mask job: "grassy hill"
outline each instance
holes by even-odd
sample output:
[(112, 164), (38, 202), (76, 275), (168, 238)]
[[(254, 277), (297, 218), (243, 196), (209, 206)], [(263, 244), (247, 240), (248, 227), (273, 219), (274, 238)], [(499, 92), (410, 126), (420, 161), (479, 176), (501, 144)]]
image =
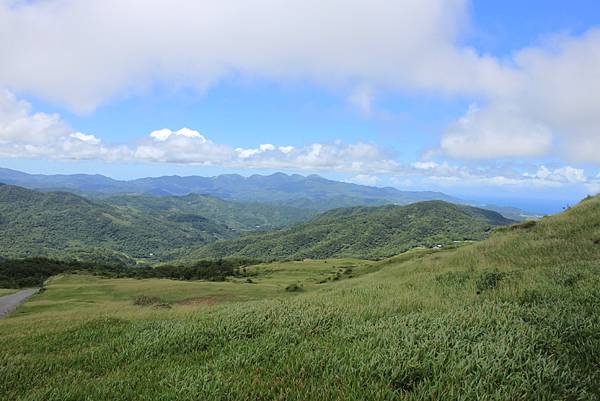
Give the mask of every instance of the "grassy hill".
[(266, 260), (340, 257), (376, 258), (388, 257), (418, 246), (448, 245), (454, 241), (475, 240), (483, 239), (493, 227), (513, 223), (496, 212), (438, 201), (427, 201), (404, 206), (359, 207), (338, 209), (326, 213), (307, 223), (268, 233), (253, 234), (226, 241), (220, 241), (189, 253), (190, 258), (248, 257)]
[(110, 261), (140, 259), (151, 261), (164, 260), (191, 247), (233, 237), (244, 231), (269, 228), (273, 225), (282, 225), (308, 218), (313, 212), (289, 208), (270, 207), (226, 202), (210, 197), (192, 195), (182, 198), (123, 197), (113, 198), (108, 201), (93, 201), (67, 192), (55, 192), (43, 193), (9, 185), (1, 185), (0, 190), (0, 256), (14, 257), (47, 256), (60, 258), (75, 257), (89, 260)]
[[(221, 283), (189, 282), (166, 280), (110, 280), (79, 276), (59, 277), (49, 283), (47, 291), (36, 296), (0, 325), (0, 399), (54, 400), (72, 399), (119, 400), (169, 399), (348, 400), (599, 400), (600, 395), (600, 198), (592, 198), (559, 215), (498, 230), (482, 242), (446, 250), (414, 250), (390, 259), (361, 266), (359, 262), (318, 261), (278, 263), (258, 267), (252, 283), (237, 279)], [(142, 307), (132, 303), (141, 294), (162, 298), (169, 307)], [(341, 269), (363, 271), (358, 277), (321, 281), (322, 276)], [(304, 291), (285, 291), (289, 282), (297, 283)]]

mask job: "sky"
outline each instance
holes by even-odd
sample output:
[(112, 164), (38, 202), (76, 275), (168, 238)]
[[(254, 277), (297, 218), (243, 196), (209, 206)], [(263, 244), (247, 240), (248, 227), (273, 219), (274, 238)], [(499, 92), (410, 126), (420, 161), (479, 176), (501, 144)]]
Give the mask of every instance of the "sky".
[(276, 0), (0, 0), (0, 166), (35, 173), (98, 173), (121, 179), (165, 175), (267, 174), (274, 172), (313, 174), (344, 181), (409, 190), (435, 190), (472, 200), (525, 207), (532, 211), (552, 212), (600, 190), (600, 4), (590, 0), (469, 1), (465, 0)]

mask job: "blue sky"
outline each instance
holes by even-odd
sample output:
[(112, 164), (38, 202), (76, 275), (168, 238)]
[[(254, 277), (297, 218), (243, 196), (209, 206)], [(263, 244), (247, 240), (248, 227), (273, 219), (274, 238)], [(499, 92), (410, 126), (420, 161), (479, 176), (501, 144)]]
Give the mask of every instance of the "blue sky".
[(600, 5), (594, 1), (476, 1), (450, 0), (346, 2), (281, 1), (149, 1), (142, 10), (134, 1), (0, 1), (0, 48), (7, 60), (0, 68), (0, 166), (31, 172), (54, 173), (99, 173), (122, 179), (161, 175), (211, 175), (234, 172), (246, 175), (278, 171), (317, 174), (334, 179), (413, 190), (437, 190), (475, 200), (525, 206), (532, 210), (553, 211), (590, 193), (600, 192), (599, 157), (594, 146), (600, 146), (600, 90)]

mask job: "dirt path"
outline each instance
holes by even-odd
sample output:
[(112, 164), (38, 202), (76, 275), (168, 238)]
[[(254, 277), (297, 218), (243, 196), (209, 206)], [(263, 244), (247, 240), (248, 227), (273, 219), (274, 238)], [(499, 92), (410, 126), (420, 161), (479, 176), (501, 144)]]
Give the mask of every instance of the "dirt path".
[(20, 304), (26, 300), (29, 297), (33, 295), (39, 291), (39, 288), (32, 288), (23, 290), (11, 295), (0, 297), (0, 318), (4, 317), (11, 312)]

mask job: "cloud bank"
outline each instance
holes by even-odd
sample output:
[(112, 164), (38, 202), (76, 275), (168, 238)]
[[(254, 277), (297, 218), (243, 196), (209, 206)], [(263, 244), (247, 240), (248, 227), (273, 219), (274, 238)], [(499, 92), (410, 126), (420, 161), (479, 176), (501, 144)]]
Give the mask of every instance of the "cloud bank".
[(309, 79), (328, 85), (357, 85), (354, 100), (359, 106), (368, 109), (370, 87), (421, 89), (451, 93), (502, 92), (515, 84), (513, 74), (493, 58), (480, 55), (471, 48), (456, 44), (467, 16), (468, 3), (464, 0), (371, 0), (331, 0), (326, 2), (314, 0), (170, 0), (51, 0), (45, 1), (5, 0), (0, 2), (0, 50), (4, 56), (0, 68), (0, 85), (65, 104), (76, 110), (91, 110), (112, 97), (143, 89), (154, 84), (185, 85), (203, 89), (229, 74), (237, 73), (274, 79)]
[(149, 163), (169, 163), (246, 169), (250, 168), (315, 172), (336, 172), (352, 175), (349, 181), (369, 185), (378, 185), (383, 174), (399, 185), (410, 185), (410, 177), (419, 177), (436, 184), (445, 185), (489, 186), (523, 188), (554, 188), (572, 185), (580, 185), (591, 191), (600, 190), (600, 176), (588, 176), (583, 169), (567, 166), (552, 168), (541, 165), (535, 169), (467, 167), (446, 162), (418, 161), (411, 164), (403, 163), (396, 159), (394, 154), (371, 143), (358, 142), (349, 144), (339, 141), (328, 143), (314, 143), (300, 147), (288, 145), (260, 144), (253, 148), (241, 148), (215, 142), (198, 131), (186, 127), (175, 130), (164, 128), (140, 136), (136, 142), (125, 145), (106, 144), (93, 134), (74, 131), (56, 114), (32, 113), (29, 103), (18, 99), (9, 91), (0, 91), (0, 157), (13, 157), (22, 158), (41, 157), (64, 160), (80, 160), (129, 161)]

